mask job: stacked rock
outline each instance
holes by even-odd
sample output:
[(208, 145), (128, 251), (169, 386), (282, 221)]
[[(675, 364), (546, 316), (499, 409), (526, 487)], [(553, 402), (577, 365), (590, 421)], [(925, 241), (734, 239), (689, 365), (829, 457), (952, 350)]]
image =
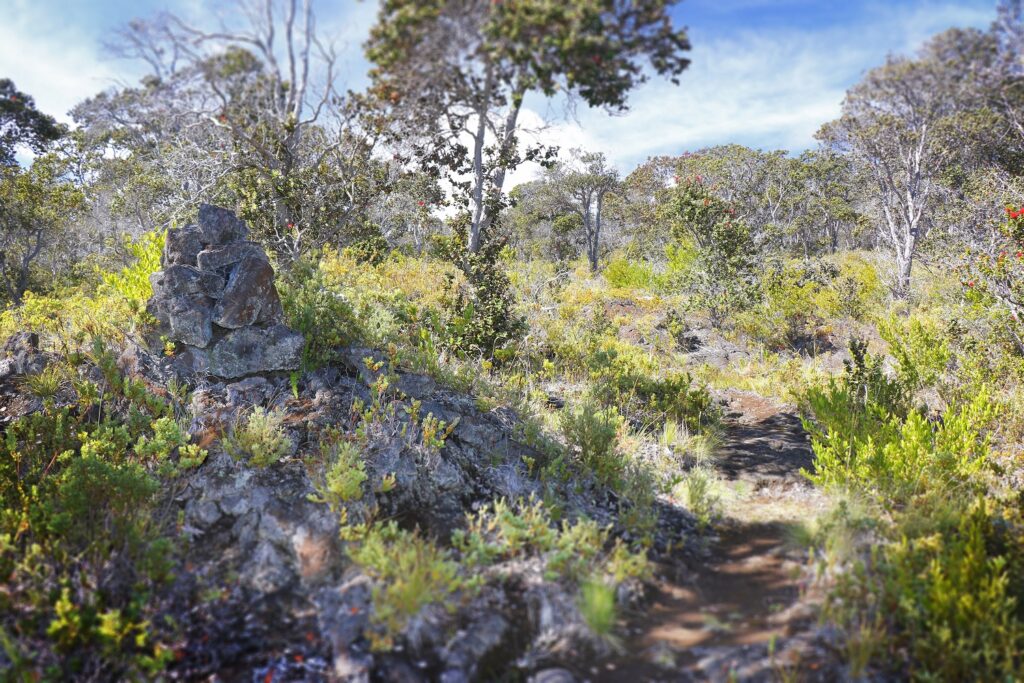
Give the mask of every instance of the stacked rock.
[(274, 282), (274, 271), (264, 250), (257, 244), (248, 240), (249, 232), (246, 224), (228, 210), (206, 204), (199, 208), (198, 224), (169, 229), (161, 263), (163, 269), (150, 277), (153, 293), (147, 308), (159, 321), (166, 337), (187, 347), (181, 357), (196, 372), (203, 372), (222, 378), (236, 378), (254, 374), (295, 369), (300, 365), (303, 337), (283, 325), (283, 309)]

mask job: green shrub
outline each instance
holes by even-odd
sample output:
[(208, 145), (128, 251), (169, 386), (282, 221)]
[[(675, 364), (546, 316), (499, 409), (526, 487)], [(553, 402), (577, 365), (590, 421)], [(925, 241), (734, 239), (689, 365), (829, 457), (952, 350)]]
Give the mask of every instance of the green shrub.
[(595, 578), (584, 581), (580, 588), (579, 608), (584, 620), (592, 631), (598, 635), (606, 637), (610, 635), (614, 628), (617, 617), (616, 588), (601, 578)]
[(1020, 654), (1024, 641), (1024, 628), (1019, 611), (1019, 579), (1022, 570), (1006, 547), (1005, 522), (980, 498), (947, 530), (938, 529), (915, 537), (902, 536), (874, 550), (871, 560), (845, 576), (836, 589), (829, 609), (852, 627), (854, 640), (865, 625), (885, 624), (889, 634), (885, 645), (890, 652), (905, 655), (875, 663), (889, 669), (900, 662), (909, 669), (909, 678), (922, 681), (949, 681), (972, 680), (998, 681), (1019, 680), (1024, 673)]
[(338, 430), (329, 430), (320, 436), (320, 449), (322, 474), (314, 482), (318, 495), (318, 501), (327, 503), (333, 510), (340, 510), (345, 503), (361, 499), (363, 495), (363, 485), (368, 478), (362, 454), (356, 444), (348, 440)]
[(289, 454), (293, 444), (283, 428), (284, 413), (278, 409), (269, 411), (261, 407), (254, 407), (248, 415), (237, 420), (231, 432), (222, 442), (225, 452), (237, 460), (247, 457), (250, 464), (260, 468), (270, 466)]
[(449, 553), (418, 534), (402, 530), (393, 521), (382, 525), (374, 525), (359, 543), (349, 547), (348, 552), (352, 560), (375, 581), (372, 591), (373, 601), (371, 647), (375, 650), (387, 650), (393, 647), (395, 637), (401, 633), (411, 619), (428, 605), (441, 604), (451, 609), (450, 599), (457, 591), (472, 586), (460, 575), (458, 563), (450, 558)]
[(604, 484), (614, 488), (620, 485), (625, 462), (617, 449), (617, 436), (624, 423), (616, 408), (601, 408), (591, 402), (585, 402), (573, 408), (567, 408), (562, 411), (560, 418), (560, 425), (568, 447), (583, 470), (591, 474)]
[(634, 347), (615, 342), (605, 341), (596, 346), (587, 359), (593, 395), (605, 406), (616, 407), (631, 420), (648, 425), (670, 420), (682, 422), (692, 431), (698, 431), (713, 418), (711, 397), (706, 388), (698, 385), (689, 374), (663, 369), (649, 356)]
[(336, 348), (353, 342), (359, 337), (355, 311), (344, 294), (329, 287), (322, 271), (315, 260), (306, 259), (294, 263), (284, 277), (279, 279), (278, 284), (287, 321), (290, 327), (303, 334), (305, 339), (302, 355), (302, 368), (308, 370), (323, 366), (334, 358)]
[(657, 280), (656, 274), (650, 264), (646, 262), (633, 260), (623, 254), (610, 260), (603, 271), (603, 275), (610, 286), (615, 288), (630, 289), (651, 289), (655, 284)]

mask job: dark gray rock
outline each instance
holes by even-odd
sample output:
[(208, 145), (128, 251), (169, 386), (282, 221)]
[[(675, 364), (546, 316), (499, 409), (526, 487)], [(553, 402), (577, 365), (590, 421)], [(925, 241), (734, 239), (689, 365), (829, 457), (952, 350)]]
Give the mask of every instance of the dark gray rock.
[(36, 374), (45, 369), (48, 363), (47, 359), (39, 350), (39, 336), (35, 333), (22, 331), (11, 335), (0, 348), (0, 378), (15, 375), (23, 375)]
[(235, 242), (223, 246), (206, 249), (199, 252), (196, 259), (198, 266), (201, 270), (215, 271), (239, 262), (248, 256), (252, 256), (267, 261), (267, 256), (259, 245), (252, 242)]
[(196, 225), (188, 225), (183, 227), (173, 227), (168, 229), (163, 254), (163, 261), (164, 265), (182, 264), (196, 266), (197, 256), (202, 249), (202, 233)]
[(199, 209), (198, 216), (198, 222), (203, 244), (207, 246), (212, 245), (223, 245), (233, 242), (247, 240), (249, 233), (247, 226), (229, 210), (208, 204), (202, 204)]
[(215, 376), (227, 379), (244, 377), (251, 374), (298, 369), (305, 338), (283, 325), (274, 325), (266, 328), (245, 327), (232, 331), (220, 340), (209, 350), (207, 372)]
[(238, 264), (232, 273), (225, 289), (213, 312), (213, 320), (217, 325), (230, 329), (236, 329), (259, 323), (279, 323), (283, 318), (283, 311), (280, 299), (274, 284), (274, 271), (267, 260), (249, 254)]
[(150, 301), (148, 309), (162, 324), (168, 331), (168, 335), (171, 339), (194, 347), (205, 348), (213, 339), (212, 318), (212, 300), (200, 293), (166, 298), (153, 297)]
[(200, 270), (194, 266), (176, 264), (168, 267), (151, 275), (150, 280), (156, 298), (184, 295), (200, 294), (214, 298), (220, 297), (225, 290), (225, 280), (215, 273)]

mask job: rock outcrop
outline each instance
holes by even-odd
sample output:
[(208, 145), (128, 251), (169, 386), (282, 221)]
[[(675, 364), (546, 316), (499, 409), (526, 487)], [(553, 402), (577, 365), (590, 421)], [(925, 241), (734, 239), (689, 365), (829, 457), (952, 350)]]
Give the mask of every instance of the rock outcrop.
[(180, 358), (192, 371), (229, 379), (262, 373), (296, 369), (300, 362), (303, 338), (283, 324), (283, 309), (274, 281), (274, 271), (264, 250), (250, 240), (246, 224), (228, 210), (205, 204), (199, 208), (198, 224), (169, 229), (162, 259), (162, 270), (150, 277), (154, 292), (147, 309), (161, 322), (162, 332), (171, 340), (186, 346)]

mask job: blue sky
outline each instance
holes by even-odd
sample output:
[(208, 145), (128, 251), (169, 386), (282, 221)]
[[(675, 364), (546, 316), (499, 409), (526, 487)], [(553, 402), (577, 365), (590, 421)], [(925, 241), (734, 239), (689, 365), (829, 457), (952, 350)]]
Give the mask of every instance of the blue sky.
[[(690, 28), (693, 64), (678, 87), (656, 79), (634, 92), (629, 114), (611, 117), (602, 111), (581, 110), (566, 120), (559, 104), (528, 99), (524, 118), (538, 137), (567, 147), (578, 146), (604, 151), (624, 172), (654, 154), (676, 154), (708, 145), (735, 142), (767, 149), (801, 150), (814, 145), (813, 134), (822, 123), (836, 116), (845, 90), (866, 70), (882, 62), (888, 53), (910, 53), (929, 36), (953, 25), (986, 27), (994, 16), (995, 0), (685, 0), (673, 10), (676, 22)], [(35, 96), (41, 109), (62, 117), (75, 102), (119, 82), (132, 82), (141, 72), (137, 66), (107, 57), (100, 42), (119, 23), (165, 9), (196, 19), (209, 19), (230, 11), (230, 3), (199, 0), (0, 0), (0, 77), (11, 77), (21, 89)], [(366, 68), (359, 47), (375, 16), (376, 4), (370, 0), (318, 0), (321, 30), (334, 39), (344, 62), (340, 85), (356, 88), (363, 82)]]

